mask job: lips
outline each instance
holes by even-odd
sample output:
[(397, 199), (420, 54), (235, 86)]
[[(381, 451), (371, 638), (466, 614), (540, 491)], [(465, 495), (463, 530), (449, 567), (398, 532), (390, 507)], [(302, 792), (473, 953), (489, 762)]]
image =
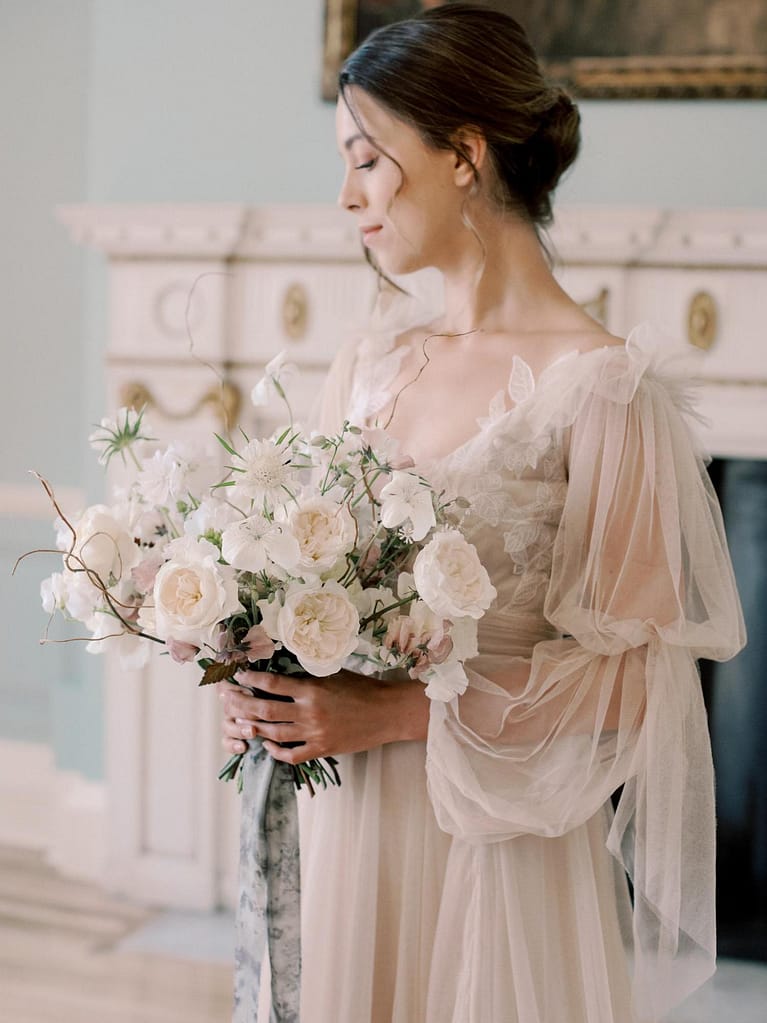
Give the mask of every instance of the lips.
[(382, 225), (370, 225), (361, 227), (360, 229), (362, 236), (363, 243), (367, 244), (369, 240), (373, 237), (382, 229)]

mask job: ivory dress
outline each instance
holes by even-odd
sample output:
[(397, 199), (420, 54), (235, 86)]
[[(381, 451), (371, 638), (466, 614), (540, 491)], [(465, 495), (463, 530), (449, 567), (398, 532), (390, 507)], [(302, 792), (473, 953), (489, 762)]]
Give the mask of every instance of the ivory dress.
[[(478, 629), (480, 656), (469, 663), (469, 689), (449, 704), (432, 703), (427, 743), (404, 742), (341, 758), (342, 788), (300, 800), (302, 870), (302, 1023), (630, 1023), (656, 1020), (712, 973), (715, 955), (713, 778), (708, 734), (695, 657), (729, 658), (744, 644), (743, 625), (719, 510), (689, 425), (688, 380), (644, 325), (622, 345), (566, 356), (535, 380), (520, 358), (473, 436), (448, 456), (416, 467), (434, 482), (471, 502), (461, 528), (478, 551), (499, 595)], [(368, 425), (388, 402), (402, 353), (392, 332), (371, 335), (337, 356), (326, 387), (320, 426), (337, 430), (344, 417)], [(634, 879), (635, 907), (630, 903), (625, 869)], [(609, 796), (624, 785), (615, 817)]]

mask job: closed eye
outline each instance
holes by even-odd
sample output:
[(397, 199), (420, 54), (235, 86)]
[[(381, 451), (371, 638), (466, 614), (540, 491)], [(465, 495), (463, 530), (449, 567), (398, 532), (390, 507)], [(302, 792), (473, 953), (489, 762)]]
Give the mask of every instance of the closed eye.
[(356, 166), (355, 169), (372, 169), (375, 165), (377, 161), (377, 158), (374, 158), (364, 163)]

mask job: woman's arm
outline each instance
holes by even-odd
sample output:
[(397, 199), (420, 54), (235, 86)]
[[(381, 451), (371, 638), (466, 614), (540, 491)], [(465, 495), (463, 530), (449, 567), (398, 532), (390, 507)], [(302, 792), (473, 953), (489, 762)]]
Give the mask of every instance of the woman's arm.
[[(257, 736), (263, 737), (264, 746), (274, 758), (287, 763), (299, 763), (309, 759), (367, 750), (395, 741), (426, 740), (430, 705), (423, 684), (405, 677), (383, 680), (342, 670), (338, 674), (323, 678), (299, 678), (268, 673), (244, 671), (236, 676), (242, 684), (284, 698), (279, 700), (258, 698), (229, 683), (218, 683), (224, 710), (222, 746), (231, 753), (244, 752), (244, 740)], [(279, 746), (284, 742), (302, 742), (301, 746), (290, 748)]]

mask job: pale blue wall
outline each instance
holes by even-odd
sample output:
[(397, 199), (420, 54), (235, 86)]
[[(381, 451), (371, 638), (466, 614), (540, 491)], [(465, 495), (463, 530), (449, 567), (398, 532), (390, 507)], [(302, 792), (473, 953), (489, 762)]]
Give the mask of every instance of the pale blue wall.
[[(63, 486), (82, 482), (88, 420), (84, 407), (85, 299), (83, 287), (85, 254), (74, 247), (52, 216), (55, 203), (82, 200), (87, 194), (87, 138), (91, 3), (30, 0), (0, 0), (0, 350), (2, 354), (2, 400), (0, 404), (0, 484), (27, 482), (30, 467)], [(3, 515), (0, 524), (0, 738), (53, 743), (59, 765), (97, 777), (101, 770), (101, 700), (90, 657), (74, 645), (40, 647), (37, 641), (46, 623), (38, 602), (39, 579), (56, 568), (56, 559), (46, 555), (26, 562), (13, 580), (9, 573), (20, 552), (53, 543), (53, 528), (45, 521), (15, 521)]]
[[(83, 257), (52, 218), (55, 203), (74, 201), (334, 201), (341, 171), (333, 136), (333, 110), (318, 99), (323, 0), (0, 0), (0, 289), (4, 398), (0, 406), (2, 457), (0, 483), (23, 480), (26, 467), (37, 466), (60, 483), (83, 486), (94, 496), (100, 483), (84, 442), (89, 425), (102, 409), (101, 361), (106, 327), (104, 267), (99, 256)], [(668, 102), (583, 103), (584, 143), (582, 157), (561, 191), (567, 201), (675, 206), (767, 206), (767, 103)], [(51, 569), (28, 565), (23, 583), (9, 582), (7, 572), (13, 552), (44, 540), (44, 527), (0, 522), (5, 534), (0, 549), (0, 650), (14, 652), (0, 671), (0, 736), (53, 742), (59, 762), (94, 777), (101, 771), (99, 662), (69, 647), (39, 650), (33, 642), (44, 622), (35, 605), (37, 579)]]

